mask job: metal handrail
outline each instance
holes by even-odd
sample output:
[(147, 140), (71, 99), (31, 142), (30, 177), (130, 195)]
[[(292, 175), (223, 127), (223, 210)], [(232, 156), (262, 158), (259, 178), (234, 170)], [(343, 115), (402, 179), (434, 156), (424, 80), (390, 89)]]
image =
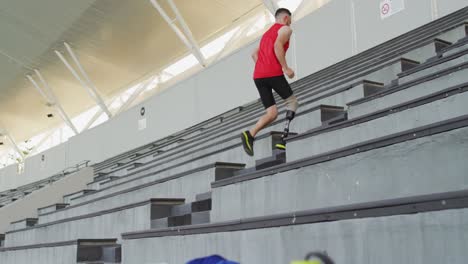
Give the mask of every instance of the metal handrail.
[[(84, 160), (80, 162), (63, 170), (62, 171), (62, 175), (64, 175), (76, 172), (83, 168), (85, 168), (89, 166), (90, 160)], [(68, 171), (71, 169), (72, 169), (72, 171)]]

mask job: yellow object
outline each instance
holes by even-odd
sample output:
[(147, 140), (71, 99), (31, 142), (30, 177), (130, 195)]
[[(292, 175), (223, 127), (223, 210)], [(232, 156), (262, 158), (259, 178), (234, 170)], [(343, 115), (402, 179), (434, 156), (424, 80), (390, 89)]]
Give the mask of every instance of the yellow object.
[(319, 260), (303, 260), (301, 261), (294, 261), (290, 263), (292, 264), (321, 264), (323, 263)]
[(252, 152), (252, 147), (250, 145), (248, 140), (248, 136), (246, 132), (243, 132), (244, 136), (246, 140), (246, 143), (250, 151), (251, 150)]
[[(286, 148), (286, 146), (282, 144), (276, 144), (276, 148), (279, 149), (285, 150)], [(294, 262), (293, 264), (295, 264)], [(308, 262), (307, 264), (309, 264)]]

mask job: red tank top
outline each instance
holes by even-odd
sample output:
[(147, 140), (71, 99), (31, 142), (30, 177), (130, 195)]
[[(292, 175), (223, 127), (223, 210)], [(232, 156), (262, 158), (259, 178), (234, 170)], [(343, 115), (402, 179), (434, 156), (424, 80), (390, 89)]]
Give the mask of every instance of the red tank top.
[[(258, 57), (255, 67), (254, 74), (254, 79), (262, 78), (275, 77), (283, 75), (282, 67), (277, 58), (274, 49), (274, 45), (278, 36), (278, 31), (285, 25), (281, 24), (275, 23), (262, 37), (259, 48)], [(289, 47), (289, 40), (284, 46), (285, 51), (287, 51)]]

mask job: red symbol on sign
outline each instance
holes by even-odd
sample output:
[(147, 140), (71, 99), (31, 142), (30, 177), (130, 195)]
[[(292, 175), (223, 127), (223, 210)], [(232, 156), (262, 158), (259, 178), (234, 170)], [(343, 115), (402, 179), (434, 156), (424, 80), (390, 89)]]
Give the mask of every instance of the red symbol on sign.
[(387, 15), (389, 13), (390, 9), (390, 5), (387, 3), (386, 3), (382, 6), (382, 10), (381, 11), (383, 15)]

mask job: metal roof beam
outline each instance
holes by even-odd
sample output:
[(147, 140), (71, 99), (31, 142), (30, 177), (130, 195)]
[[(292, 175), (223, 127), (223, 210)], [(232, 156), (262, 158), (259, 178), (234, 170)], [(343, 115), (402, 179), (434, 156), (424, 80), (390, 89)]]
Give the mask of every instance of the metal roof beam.
[(107, 115), (110, 118), (112, 118), (112, 114), (107, 107), (104, 102), (93, 82), (91, 80), (86, 72), (75, 54), (73, 50), (68, 43), (64, 42), (64, 44), (66, 48), (69, 53), (80, 71), (82, 75), (85, 79), (88, 85), (87, 84), (86, 88), (91, 90), (90, 92), (93, 94), (95, 99), (98, 104), (103, 110)]
[(25, 156), (24, 154), (21, 150), (16, 142), (13, 138), (9, 133), (7, 130), (0, 128), (0, 134), (6, 137), (10, 142), (14, 149), (20, 157), (22, 162), (23, 160), (24, 162)]
[(274, 0), (263, 0), (263, 3), (265, 6), (270, 12), (274, 17), (275, 14), (277, 9), (279, 8), (277, 2)]
[(119, 109), (117, 112), (117, 114), (122, 112), (126, 110), (138, 97), (140, 94), (149, 88), (155, 78), (151, 78), (145, 83), (140, 85), (130, 96), (125, 102)]
[(41, 73), (37, 70), (38, 69), (34, 70), (36, 74), (39, 78), (43, 86), (43, 89), (39, 86), (32, 76), (28, 75), (26, 76), (40, 94), (42, 95), (49, 105), (54, 107), (62, 119), (67, 125), (74, 133), (75, 135), (79, 134), (78, 130), (77, 129), (74, 125), (69, 117), (56, 97), (49, 85), (45, 80)]
[(251, 18), (236, 31), (232, 36), (226, 43), (225, 47), (220, 51), (212, 61), (212, 63), (214, 63), (220, 60), (226, 53), (229, 49), (237, 44), (240, 40), (244, 38), (249, 29), (252, 27), (252, 23), (256, 22), (256, 17), (252, 18)]
[(103, 111), (100, 107), (97, 112), (95, 114), (88, 122), (84, 128), (83, 131), (88, 130), (95, 121), (96, 123), (96, 121), (103, 113)]
[(302, 0), (299, 4), (294, 12), (293, 11), (292, 17), (293, 19), (297, 17), (297, 15), (301, 9), (305, 6), (306, 1), (304, 0)]
[(57, 55), (67, 68), (86, 90), (88, 93), (102, 110), (107, 114), (109, 118), (113, 117), (111, 113), (100, 96), (97, 92), (97, 90), (89, 79), (77, 58), (74, 53), (71, 49), (68, 44), (64, 43), (67, 49), (75, 62), (86, 80), (82, 79), (76, 71), (70, 64), (64, 56), (59, 51), (55, 50), (56, 55)]
[[(188, 26), (174, 3), (172, 0), (168, 0), (169, 5), (176, 15), (176, 19), (172, 20), (167, 14), (158, 2), (157, 0), (150, 0), (153, 6), (160, 14), (163, 18), (169, 25), (171, 28), (181, 40), (193, 54), (204, 68), (206, 65), (206, 61)], [(182, 28), (182, 32), (175, 24), (175, 20), (179, 22)]]

